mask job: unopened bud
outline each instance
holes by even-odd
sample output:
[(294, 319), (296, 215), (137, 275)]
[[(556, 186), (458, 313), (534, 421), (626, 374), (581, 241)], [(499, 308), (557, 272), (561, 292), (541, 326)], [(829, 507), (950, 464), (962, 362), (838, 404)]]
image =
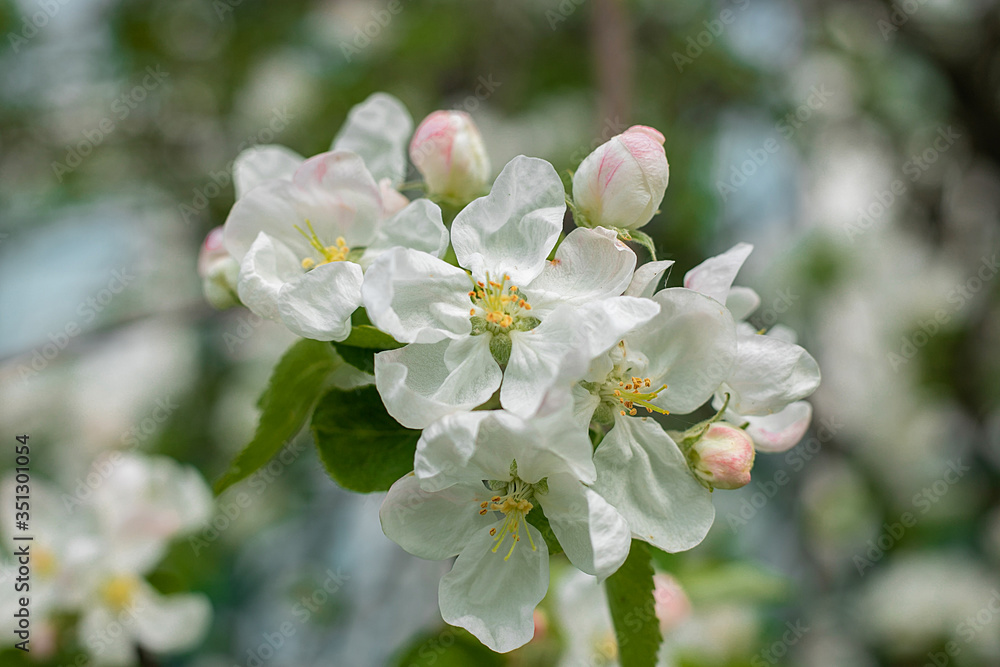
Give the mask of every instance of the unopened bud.
[(688, 453), (689, 462), (695, 474), (710, 487), (725, 489), (737, 489), (749, 483), (755, 456), (755, 452), (752, 439), (744, 430), (724, 422), (719, 422), (710, 425), (703, 435), (694, 443)]
[(236, 288), (239, 271), (239, 263), (228, 252), (224, 246), (223, 227), (219, 226), (211, 230), (203, 242), (198, 259), (198, 274), (202, 278), (203, 292), (206, 300), (214, 307), (221, 310), (238, 304), (239, 300), (236, 294)]
[(676, 579), (667, 574), (658, 573), (653, 576), (654, 586), (654, 610), (660, 625), (661, 632), (666, 633), (670, 631), (688, 617), (691, 611), (691, 603), (685, 592)]
[(480, 133), (469, 115), (465, 112), (440, 110), (432, 113), (423, 120), (414, 133), (409, 150), (411, 159), (426, 181), (429, 194), (457, 203), (465, 204), (481, 195), (486, 188), (490, 172), (489, 160)]
[(583, 160), (573, 177), (573, 197), (575, 208), (585, 218), (577, 224), (593, 227), (600, 226), (636, 229), (648, 223), (656, 212), (664, 196), (669, 178), (669, 168), (663, 146), (664, 136), (652, 127), (633, 126), (600, 146)]

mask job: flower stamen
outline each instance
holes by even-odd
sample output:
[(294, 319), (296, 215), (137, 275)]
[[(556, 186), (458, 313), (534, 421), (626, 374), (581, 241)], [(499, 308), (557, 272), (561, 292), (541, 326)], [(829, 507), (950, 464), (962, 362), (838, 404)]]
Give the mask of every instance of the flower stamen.
[(325, 246), (318, 237), (310, 221), (307, 218), (306, 223), (309, 232), (308, 234), (301, 228), (297, 225), (294, 226), (297, 231), (304, 236), (311, 246), (323, 257), (322, 261), (318, 262), (311, 257), (302, 258), (301, 265), (304, 270), (310, 270), (316, 266), (339, 261), (345, 261), (350, 253), (350, 249), (346, 244), (346, 240), (342, 237), (337, 237), (334, 245)]

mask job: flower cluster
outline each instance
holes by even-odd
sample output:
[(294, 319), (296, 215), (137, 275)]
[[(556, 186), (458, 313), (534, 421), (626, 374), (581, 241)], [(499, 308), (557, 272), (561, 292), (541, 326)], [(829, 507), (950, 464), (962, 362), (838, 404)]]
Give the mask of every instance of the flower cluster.
[[(20, 590), (30, 594), (33, 625), (30, 648), (44, 658), (56, 652), (64, 616), (79, 617), (76, 625), (77, 643), (89, 653), (88, 665), (133, 665), (137, 646), (156, 654), (188, 651), (204, 639), (213, 614), (207, 597), (197, 593), (160, 594), (145, 578), (164, 557), (172, 539), (198, 528), (210, 518), (213, 505), (211, 491), (198, 472), (166, 457), (152, 457), (116, 451), (95, 462), (86, 478), (61, 493), (35, 480), (31, 486), (31, 506), (35, 535), (27, 548), (32, 568), (30, 583)], [(13, 507), (15, 495), (23, 492), (12, 475), (0, 483), (0, 501)], [(11, 513), (4, 517), (3, 532), (9, 536), (18, 535)], [(17, 617), (4, 611), (4, 629), (17, 624)]]
[[(344, 342), (361, 322), (389, 335), (400, 345), (374, 355), (374, 383), (388, 413), (407, 429), (421, 429), (411, 472), (391, 486), (381, 508), (385, 535), (419, 558), (456, 560), (440, 584), (440, 608), (445, 621), (466, 628), (494, 651), (509, 651), (532, 639), (534, 609), (548, 589), (548, 553), (559, 548), (579, 570), (604, 579), (626, 560), (633, 538), (672, 553), (692, 548), (704, 538), (714, 519), (711, 491), (747, 484), (756, 451), (783, 451), (801, 439), (812, 413), (805, 399), (819, 385), (819, 367), (785, 330), (756, 331), (744, 320), (761, 301), (752, 290), (732, 285), (751, 248), (743, 243), (687, 272), (683, 287), (658, 289), (672, 261), (651, 261), (637, 267), (637, 254), (622, 241), (647, 239), (638, 229), (653, 218), (665, 194), (669, 171), (661, 132), (635, 125), (593, 151), (573, 174), (570, 196), (552, 164), (520, 155), (505, 165), (493, 181), (482, 138), (467, 113), (435, 111), (416, 128), (400, 101), (378, 93), (353, 109), (329, 151), (307, 159), (275, 146), (253, 148), (237, 159), (234, 177), (237, 199), (222, 231), (227, 257), (217, 256), (218, 238), (210, 236), (202, 255), (206, 292), (215, 304), (235, 295), (256, 314), (281, 322), (299, 337)], [(711, 402), (716, 415), (680, 433), (666, 430), (656, 415), (691, 413)], [(404, 184), (407, 149), (423, 183)], [(568, 207), (577, 228), (563, 234)], [(402, 194), (419, 188), (426, 196), (412, 201)]]

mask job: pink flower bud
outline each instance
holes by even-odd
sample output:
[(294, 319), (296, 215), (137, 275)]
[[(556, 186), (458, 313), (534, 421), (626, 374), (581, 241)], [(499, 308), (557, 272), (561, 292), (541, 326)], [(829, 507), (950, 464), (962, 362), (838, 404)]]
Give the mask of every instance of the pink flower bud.
[(465, 112), (438, 110), (426, 117), (417, 128), (411, 141), (409, 151), (411, 159), (426, 181), (429, 194), (464, 204), (483, 194), (489, 177), (490, 165), (480, 133), (469, 115)]
[(694, 473), (712, 487), (724, 489), (737, 489), (749, 483), (755, 456), (753, 441), (744, 430), (723, 422), (712, 424), (690, 450), (689, 457)]
[(206, 299), (213, 307), (221, 310), (240, 303), (236, 293), (236, 287), (239, 271), (239, 263), (229, 253), (224, 246), (223, 227), (219, 226), (211, 230), (203, 242), (198, 259), (198, 274), (202, 278), (203, 292)]
[(580, 222), (592, 227), (602, 226), (637, 229), (650, 221), (663, 199), (669, 178), (669, 168), (663, 146), (664, 136), (652, 127), (633, 126), (600, 146), (583, 160), (573, 177), (573, 196), (575, 207), (586, 220)]
[(667, 574), (658, 573), (653, 576), (654, 586), (654, 611), (659, 621), (661, 631), (666, 634), (688, 617), (691, 612), (691, 603), (685, 592), (676, 579)]

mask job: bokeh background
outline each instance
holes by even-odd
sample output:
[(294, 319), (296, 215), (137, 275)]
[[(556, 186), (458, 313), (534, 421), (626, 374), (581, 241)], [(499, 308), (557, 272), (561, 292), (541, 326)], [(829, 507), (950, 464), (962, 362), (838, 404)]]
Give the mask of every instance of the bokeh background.
[[(307, 156), (325, 150), (350, 107), (380, 89), (400, 97), (417, 120), (439, 107), (470, 112), (487, 141), (495, 173), (517, 153), (544, 157), (565, 173), (600, 143), (636, 122), (662, 130), (672, 174), (661, 213), (648, 228), (664, 257), (677, 260), (669, 285), (701, 260), (744, 240), (756, 246), (738, 281), (762, 294), (753, 324), (793, 326), (824, 371), (811, 431), (789, 454), (758, 456), (752, 484), (736, 492), (715, 492), (718, 520), (706, 542), (691, 552), (657, 560), (685, 589), (686, 602), (666, 634), (674, 663), (687, 666), (1000, 665), (1000, 180), (1000, 11), (995, 0), (736, 0), (729, 2), (630, 0), (286, 0), (0, 0), (0, 438), (31, 434), (34, 478), (71, 490), (100, 455), (115, 447), (175, 457), (213, 481), (254, 432), (256, 398), (291, 336), (278, 325), (256, 321), (242, 308), (217, 313), (204, 303), (195, 267), (199, 244), (233, 204), (230, 165), (241, 149), (260, 143), (281, 143)], [(537, 641), (510, 656), (492, 656), (441, 623), (434, 594), (443, 565), (412, 558), (380, 535), (377, 498), (343, 493), (325, 476), (305, 433), (300, 455), (221, 497), (210, 527), (177, 541), (149, 579), (161, 591), (200, 591), (210, 596), (215, 614), (205, 641), (190, 654), (145, 659), (145, 663), (196, 667), (340, 665), (555, 665), (572, 628), (589, 627), (549, 595)], [(80, 664), (80, 649), (68, 635), (35, 661), (0, 646), (2, 664)], [(323, 586), (333, 572), (344, 582), (307, 616), (295, 604)], [(0, 457), (0, 471), (13, 467), (13, 454)], [(127, 287), (102, 299), (117, 278)], [(59, 353), (37, 357), (53, 341)]]

